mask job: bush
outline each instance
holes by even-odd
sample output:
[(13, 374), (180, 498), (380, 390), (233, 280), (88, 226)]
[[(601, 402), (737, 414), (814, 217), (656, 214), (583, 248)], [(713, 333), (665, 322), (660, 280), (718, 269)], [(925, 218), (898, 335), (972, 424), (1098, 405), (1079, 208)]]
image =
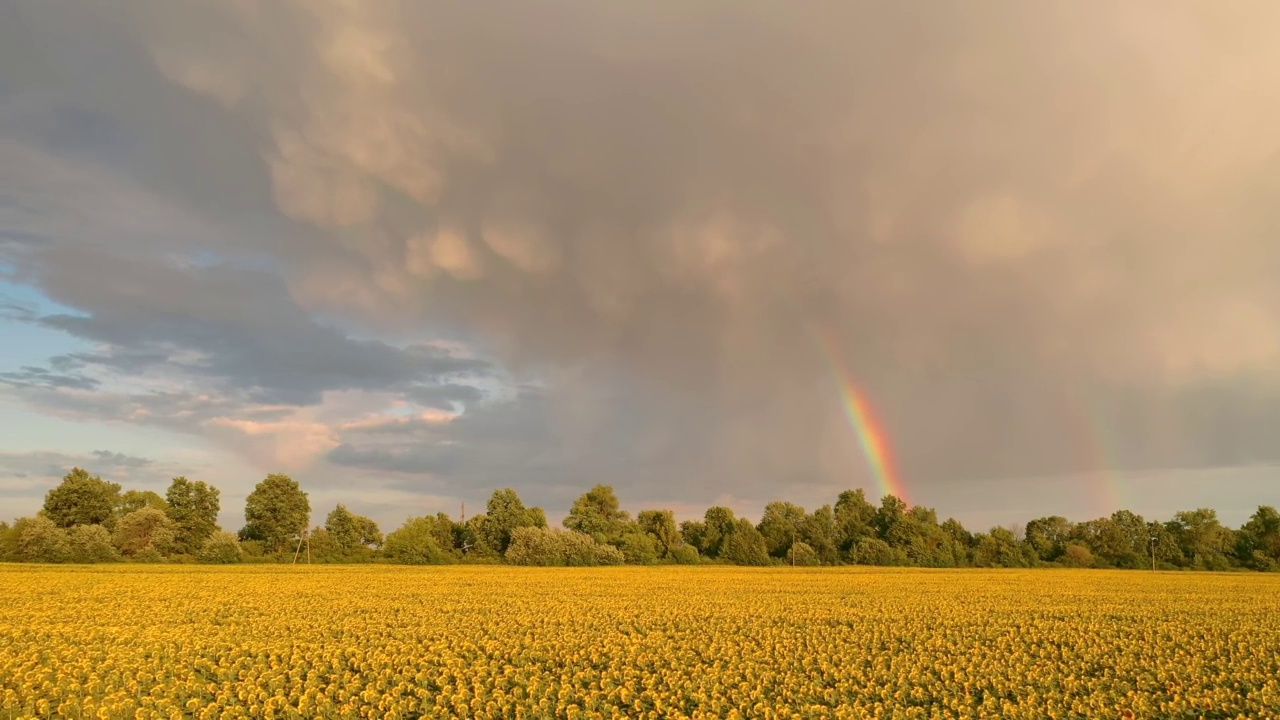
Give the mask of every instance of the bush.
[(682, 565), (697, 565), (702, 561), (696, 548), (690, 544), (685, 544), (674, 548), (671, 552), (671, 557), (675, 564)]
[(1095, 564), (1095, 559), (1092, 553), (1087, 547), (1077, 544), (1068, 544), (1065, 549), (1060, 562), (1066, 567), (1083, 568), (1093, 567)]
[(399, 529), (387, 535), (382, 547), (382, 556), (395, 563), (411, 565), (432, 565), (453, 563), (457, 560), (452, 554), (442, 549), (436, 539), (433, 524), (421, 518), (414, 518), (409, 520)]
[(265, 548), (261, 542), (256, 540), (242, 540), (237, 535), (237, 541), (239, 542), (242, 552), (246, 559), (258, 559), (266, 557), (267, 553)]
[(134, 562), (148, 564), (156, 564), (165, 562), (165, 557), (161, 552), (151, 545), (147, 545), (134, 553), (132, 559)]
[(891, 546), (880, 538), (861, 538), (851, 551), (851, 558), (854, 563), (861, 565), (888, 566), (900, 566), (908, 564), (908, 559), (904, 552)]
[(820, 564), (820, 560), (815, 550), (809, 544), (802, 542), (796, 542), (790, 548), (787, 559), (788, 563), (797, 566), (816, 566)]
[(51, 520), (41, 516), (27, 518), (22, 518), (16, 521), (11, 532), (17, 535), (16, 552), (17, 559), (22, 562), (49, 563), (58, 563), (70, 561), (71, 549), (66, 531), (59, 527)]
[(112, 541), (111, 533), (104, 527), (100, 525), (79, 525), (69, 528), (66, 533), (69, 550), (69, 561), (76, 563), (98, 563), (119, 561), (121, 558)]
[(231, 564), (241, 562), (243, 558), (243, 551), (237, 536), (232, 532), (220, 531), (212, 534), (205, 542), (198, 553), (197, 557), (201, 562), (213, 564)]
[(623, 533), (618, 547), (624, 556), (625, 563), (640, 565), (651, 565), (657, 562), (661, 554), (661, 550), (657, 537), (639, 530)]
[(600, 543), (590, 536), (585, 534), (568, 531), (550, 530), (560, 536), (564, 549), (564, 565), (577, 567), (608, 565), (619, 565), (625, 563), (625, 557), (620, 550), (612, 546)]
[(512, 531), (511, 543), (505, 555), (508, 562), (515, 565), (538, 566), (584, 566), (615, 565), (624, 563), (623, 553), (616, 548), (599, 543), (590, 536), (582, 533), (542, 527), (521, 527)]
[(148, 546), (160, 554), (166, 554), (174, 549), (177, 527), (174, 521), (164, 512), (153, 507), (145, 507), (129, 513), (120, 519), (115, 527), (114, 540), (115, 546), (126, 556), (132, 556)]

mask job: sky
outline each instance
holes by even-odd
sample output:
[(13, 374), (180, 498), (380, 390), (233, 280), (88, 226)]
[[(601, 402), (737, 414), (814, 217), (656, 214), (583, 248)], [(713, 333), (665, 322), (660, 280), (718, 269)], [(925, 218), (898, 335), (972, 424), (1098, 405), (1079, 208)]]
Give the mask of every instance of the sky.
[[(316, 523), (339, 501), (394, 528), (409, 515), (479, 510), (492, 490), (509, 486), (557, 519), (592, 484), (609, 483), (627, 508), (671, 507), (684, 519), (720, 503), (753, 516), (775, 498), (815, 507), (854, 487), (876, 496), (887, 486), (978, 529), (1054, 513), (1085, 520), (1123, 507), (1164, 519), (1177, 510), (1211, 506), (1231, 525), (1280, 498), (1280, 60), (1275, 2), (812, 2), (799, 6), (751, 0), (492, 3), (249, 0), (62, 3), (0, 2), (0, 457), (0, 518), (32, 514), (66, 470), (79, 465), (130, 488), (162, 490), (175, 474), (208, 481), (222, 489), (224, 527), (240, 528), (244, 496), (269, 472), (288, 472), (310, 493)], [(878, 476), (844, 407), (844, 377), (872, 409), (895, 477)]]

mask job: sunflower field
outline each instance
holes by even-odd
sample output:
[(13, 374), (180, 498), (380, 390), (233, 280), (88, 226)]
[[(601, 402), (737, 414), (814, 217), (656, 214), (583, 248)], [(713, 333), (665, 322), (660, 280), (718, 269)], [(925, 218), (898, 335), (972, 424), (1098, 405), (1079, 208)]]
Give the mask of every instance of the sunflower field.
[(617, 568), (200, 566), (0, 567), (0, 718), (624, 718), (1280, 718), (1280, 575), (1054, 571), (960, 571), (696, 567)]

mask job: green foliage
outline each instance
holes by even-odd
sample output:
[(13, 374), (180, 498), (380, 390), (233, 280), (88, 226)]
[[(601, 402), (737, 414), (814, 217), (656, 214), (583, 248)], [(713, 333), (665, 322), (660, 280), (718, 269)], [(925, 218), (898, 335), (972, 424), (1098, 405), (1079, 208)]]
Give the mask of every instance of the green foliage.
[(628, 514), (620, 509), (620, 504), (611, 486), (601, 484), (592, 488), (576, 500), (563, 522), (564, 527), (569, 530), (586, 534), (601, 543), (617, 544), (629, 519)]
[(1051, 516), (1035, 519), (1027, 523), (1024, 529), (1024, 540), (1033, 550), (1039, 560), (1047, 562), (1057, 561), (1063, 554), (1071, 535), (1072, 525), (1066, 518), (1059, 516)]
[(989, 533), (975, 536), (972, 562), (975, 567), (1028, 567), (1035, 556), (1034, 549), (1019, 542), (1009, 529), (996, 527)]
[(685, 542), (680, 529), (675, 520), (673, 511), (668, 510), (643, 510), (637, 517), (637, 524), (642, 531), (652, 536), (657, 543), (661, 558), (670, 558), (676, 549), (682, 546)]
[(104, 527), (100, 525), (76, 525), (66, 530), (68, 552), (67, 561), (74, 563), (99, 563), (120, 561), (121, 557), (113, 544), (111, 533)]
[(700, 564), (701, 558), (696, 548), (693, 545), (685, 544), (673, 549), (670, 555), (671, 559), (675, 564), (682, 565), (695, 565)]
[(246, 499), (246, 526), (241, 532), (241, 539), (261, 541), (268, 551), (281, 553), (292, 548), (309, 524), (310, 508), (308, 496), (292, 478), (282, 474), (271, 474), (256, 486)]
[(127, 514), (118, 521), (114, 533), (114, 545), (125, 557), (131, 557), (146, 548), (151, 548), (163, 556), (175, 551), (176, 524), (166, 513), (153, 507), (147, 506)]
[(789, 549), (793, 543), (801, 538), (801, 529), (806, 517), (806, 511), (801, 507), (789, 502), (774, 501), (767, 504), (757, 529), (763, 538), (767, 552), (770, 556), (780, 558), (786, 557)]
[(698, 520), (687, 520), (680, 523), (680, 529), (683, 545), (692, 548), (696, 551), (699, 551), (706, 547), (705, 543), (707, 534), (705, 522)]
[(505, 554), (506, 561), (515, 565), (540, 566), (585, 566), (616, 565), (624, 563), (624, 556), (617, 548), (597, 541), (589, 535), (580, 532), (543, 527), (521, 527), (513, 531), (510, 546)]
[[(936, 511), (888, 495), (872, 506), (862, 489), (841, 492), (835, 503), (810, 512), (785, 500), (768, 503), (757, 525), (722, 506), (708, 508), (701, 519), (678, 522), (671, 510), (645, 509), (632, 521), (610, 486), (601, 484), (578, 496), (563, 523), (568, 532), (549, 531), (542, 508), (526, 507), (514, 489), (494, 491), (483, 513), (457, 524), (444, 513), (412, 519), (385, 539), (375, 522), (338, 505), (309, 536), (312, 562), (366, 562), (381, 557), (398, 563), (509, 562), (570, 565), (722, 562), (742, 565), (843, 563), (929, 567), (1031, 567), (1040, 565), (1139, 569), (1160, 568), (1280, 570), (1280, 512), (1262, 505), (1238, 531), (1224, 526), (1210, 508), (1179, 512), (1167, 522), (1150, 522), (1127, 510), (1079, 523), (1054, 515), (1030, 520), (1023, 530), (999, 528), (975, 535), (953, 518), (939, 524)], [(204, 483), (175, 477), (164, 498), (151, 491), (127, 490), (75, 468), (48, 495), (40, 516), (0, 525), (0, 560), (39, 562), (99, 562), (117, 559), (116, 550), (135, 561), (155, 554), (172, 562), (202, 556), (216, 528), (220, 491)], [(246, 525), (234, 550), (224, 555), (240, 561), (289, 562), (311, 514), (307, 495), (290, 477), (270, 474), (246, 500)], [(114, 550), (100, 544), (105, 527)], [(526, 539), (510, 553), (517, 534)]]
[(738, 520), (733, 531), (726, 536), (721, 547), (720, 559), (737, 565), (758, 566), (769, 565), (770, 558), (764, 538), (750, 521), (744, 518)]
[(485, 521), (477, 523), (479, 534), (478, 541), (487, 549), (501, 555), (505, 553), (511, 542), (513, 530), (523, 527), (547, 527), (545, 514), (541, 508), (526, 508), (514, 489), (507, 488), (494, 492), (487, 504)]
[(1176, 513), (1173, 521), (1166, 526), (1177, 545), (1181, 555), (1190, 566), (1196, 569), (1213, 570), (1221, 570), (1229, 567), (1228, 556), (1232, 551), (1235, 544), (1231, 531), (1219, 523), (1215, 510), (1204, 508)]
[(834, 510), (830, 505), (824, 505), (804, 518), (801, 524), (799, 538), (813, 550), (821, 564), (838, 564), (840, 557), (840, 537)]
[(1248, 565), (1258, 570), (1269, 571), (1280, 566), (1280, 513), (1272, 506), (1260, 506), (1240, 530), (1237, 536), (1237, 555)]
[(857, 541), (850, 554), (850, 558), (855, 564), (877, 566), (898, 566), (907, 565), (909, 561), (904, 551), (890, 546), (887, 542), (875, 537), (863, 537)]
[(198, 552), (197, 557), (201, 562), (213, 564), (231, 564), (241, 562), (244, 557), (244, 552), (240, 542), (234, 533), (223, 531), (216, 531), (207, 538)]
[(719, 558), (722, 554), (727, 538), (734, 533), (737, 526), (737, 520), (732, 510), (722, 506), (714, 506), (705, 511), (701, 531), (700, 543), (696, 546), (704, 556), (712, 559)]
[(192, 554), (197, 552), (218, 528), (217, 519), (220, 509), (220, 490), (202, 481), (192, 481), (180, 476), (173, 479), (166, 493), (167, 512), (176, 525), (175, 548), (177, 552)]
[(325, 530), (336, 554), (341, 557), (367, 553), (382, 544), (384, 538), (375, 521), (369, 518), (353, 514), (344, 505), (340, 504), (326, 517)]
[(0, 521), (0, 562), (15, 562), (19, 561), (18, 552), (18, 546), (19, 532), (7, 522)]
[(49, 563), (69, 562), (71, 550), (66, 531), (49, 518), (40, 516), (17, 519), (11, 531), (17, 536), (15, 557), (22, 562)]
[(150, 507), (164, 512), (168, 511), (168, 504), (165, 499), (153, 491), (129, 490), (121, 494), (115, 513), (116, 517), (122, 517), (130, 513), (145, 507)]
[(1061, 564), (1067, 567), (1084, 568), (1094, 567), (1095, 563), (1095, 559), (1092, 552), (1085, 546), (1079, 544), (1071, 543), (1066, 545), (1063, 553), (1060, 559)]
[(68, 528), (77, 525), (96, 525), (111, 524), (116, 510), (120, 503), (120, 485), (92, 476), (85, 470), (77, 467), (72, 469), (63, 479), (61, 483), (46, 494), (42, 514), (61, 528)]
[(654, 564), (662, 557), (663, 550), (660, 546), (656, 537), (642, 530), (637, 526), (628, 526), (622, 533), (615, 545), (621, 552), (627, 564), (644, 565)]
[(157, 550), (154, 547), (148, 546), (143, 548), (131, 557), (132, 562), (147, 564), (157, 564), (165, 562), (165, 557)]
[(410, 565), (435, 565), (456, 562), (457, 558), (450, 550), (451, 546), (442, 546), (443, 533), (438, 517), (428, 517), (410, 518), (401, 528), (387, 535), (381, 549), (382, 556), (395, 563)]
[(794, 544), (789, 548), (787, 562), (795, 566), (814, 566), (822, 564), (818, 554), (809, 544), (801, 541)]

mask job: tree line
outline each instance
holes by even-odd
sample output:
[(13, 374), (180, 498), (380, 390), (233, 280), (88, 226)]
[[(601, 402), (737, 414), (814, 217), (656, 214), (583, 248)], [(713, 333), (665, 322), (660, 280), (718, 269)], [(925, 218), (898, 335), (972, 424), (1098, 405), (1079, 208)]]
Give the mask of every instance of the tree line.
[(1238, 530), (1223, 525), (1212, 508), (1178, 512), (1168, 522), (1149, 521), (1126, 509), (1083, 523), (1056, 516), (1033, 519), (1024, 525), (971, 532), (954, 518), (939, 522), (936, 511), (887, 495), (874, 505), (861, 489), (841, 492), (835, 502), (810, 511), (784, 500), (768, 503), (758, 523), (721, 506), (710, 507), (700, 520), (677, 522), (672, 510), (644, 510), (633, 516), (622, 508), (611, 486), (598, 484), (577, 499), (559, 529), (550, 527), (542, 508), (527, 506), (511, 488), (494, 491), (483, 513), (458, 521), (444, 513), (411, 518), (385, 537), (375, 521), (336, 505), (321, 526), (311, 527), (310, 497), (293, 478), (270, 474), (246, 498), (244, 527), (235, 534), (217, 527), (220, 490), (204, 482), (175, 477), (163, 497), (152, 491), (127, 490), (76, 467), (48, 494), (38, 515), (0, 524), (0, 561), (49, 563), (146, 562), (279, 562), (441, 564), (466, 562), (550, 566), (588, 566), (630, 564), (853, 565), (936, 567), (1070, 567), (1280, 571), (1280, 512), (1263, 505)]

